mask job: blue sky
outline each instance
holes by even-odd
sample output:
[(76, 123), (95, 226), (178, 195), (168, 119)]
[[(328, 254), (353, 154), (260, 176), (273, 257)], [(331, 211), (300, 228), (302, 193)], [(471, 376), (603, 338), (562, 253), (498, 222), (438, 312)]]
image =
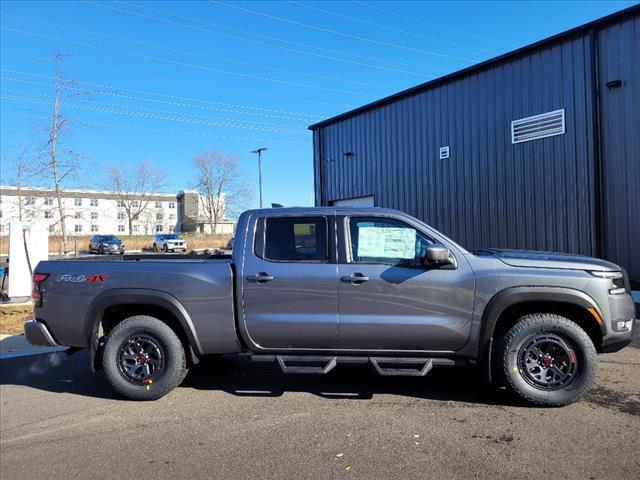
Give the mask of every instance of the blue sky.
[(149, 159), (166, 171), (169, 177), (168, 192), (193, 186), (191, 160), (196, 153), (207, 149), (236, 154), (256, 188), (254, 207), (257, 202), (257, 161), (250, 151), (265, 145), (269, 150), (263, 156), (265, 203), (277, 202), (286, 205), (309, 205), (313, 202), (312, 141), (307, 126), (317, 121), (574, 27), (637, 3), (626, 1), (590, 2), (363, 2), (280, 2), (260, 1), (226, 2), (116, 2), (94, 1), (72, 2), (1, 2), (1, 78), (0, 179), (4, 184), (10, 176), (16, 149), (45, 143), (42, 128), (51, 110), (54, 53), (59, 50), (66, 54), (62, 71), (81, 88), (96, 92), (70, 100), (65, 112), (76, 121), (64, 145), (83, 156), (87, 169), (74, 187), (104, 188), (103, 167), (108, 163), (133, 162)]

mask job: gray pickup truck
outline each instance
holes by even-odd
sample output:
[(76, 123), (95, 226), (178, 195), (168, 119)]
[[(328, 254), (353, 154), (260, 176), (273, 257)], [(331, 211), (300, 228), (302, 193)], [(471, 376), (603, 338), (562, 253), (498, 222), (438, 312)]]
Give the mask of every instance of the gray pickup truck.
[(128, 399), (159, 399), (181, 383), (190, 367), (206, 355), (239, 353), (272, 357), (286, 373), (325, 374), (341, 363), (368, 364), (381, 375), (424, 375), (438, 366), (477, 365), (489, 382), (502, 386), (532, 405), (561, 406), (577, 400), (589, 389), (597, 370), (597, 353), (618, 350), (631, 342), (635, 311), (626, 274), (619, 266), (599, 259), (557, 253), (493, 250), (468, 251), (431, 227), (402, 212), (384, 209), (330, 208), (278, 208), (247, 211), (239, 218), (232, 256), (132, 256), (39, 262), (34, 275), (35, 319), (24, 324), (30, 344), (90, 348), (93, 369), (102, 368), (113, 388)]

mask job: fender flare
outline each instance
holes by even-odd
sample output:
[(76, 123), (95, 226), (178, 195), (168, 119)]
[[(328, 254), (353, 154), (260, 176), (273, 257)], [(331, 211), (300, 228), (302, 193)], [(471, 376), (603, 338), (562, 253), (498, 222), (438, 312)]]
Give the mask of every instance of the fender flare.
[[(507, 309), (519, 303), (538, 302), (549, 302), (562, 303), (587, 309), (593, 308), (602, 319), (602, 311), (593, 298), (582, 291), (570, 288), (560, 287), (532, 286), (519, 286), (505, 289), (494, 295), (488, 303), (483, 313), (479, 335), (479, 342), (481, 361), (485, 366), (485, 372), (490, 383), (491, 380), (491, 349), (493, 341), (493, 334), (499, 318)], [(605, 324), (598, 324), (603, 335), (607, 334)]]
[(104, 312), (110, 307), (125, 305), (144, 304), (164, 309), (171, 313), (177, 320), (186, 336), (191, 349), (195, 349), (198, 354), (203, 353), (192, 321), (184, 306), (173, 296), (161, 291), (150, 289), (128, 289), (111, 289), (100, 294), (90, 303), (85, 319), (84, 332), (89, 341), (92, 369), (95, 364), (95, 355), (99, 346), (98, 327), (103, 317)]

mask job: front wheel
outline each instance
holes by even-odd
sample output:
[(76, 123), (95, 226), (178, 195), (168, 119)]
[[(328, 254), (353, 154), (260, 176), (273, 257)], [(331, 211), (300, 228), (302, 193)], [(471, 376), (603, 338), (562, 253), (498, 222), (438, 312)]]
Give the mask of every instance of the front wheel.
[(154, 317), (143, 315), (129, 317), (117, 325), (107, 336), (103, 352), (103, 366), (106, 377), (111, 386), (124, 397), (134, 400), (155, 400), (167, 394), (182, 382), (187, 373), (185, 351), (179, 338), (169, 326)]
[(168, 253), (168, 248), (166, 243), (163, 247), (163, 251), (164, 253)]
[(498, 340), (495, 350), (494, 365), (502, 384), (519, 398), (533, 405), (551, 407), (564, 406), (579, 400), (590, 388), (597, 372), (597, 355), (594, 345), (587, 333), (579, 326), (567, 318), (556, 314), (541, 313), (524, 315)]

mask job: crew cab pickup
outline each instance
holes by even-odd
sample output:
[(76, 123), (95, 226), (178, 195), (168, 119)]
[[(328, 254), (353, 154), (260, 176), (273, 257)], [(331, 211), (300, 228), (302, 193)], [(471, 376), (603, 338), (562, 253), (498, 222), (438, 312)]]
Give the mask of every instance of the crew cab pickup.
[(478, 365), (489, 382), (503, 386), (530, 404), (555, 407), (575, 401), (589, 389), (597, 370), (597, 353), (618, 350), (631, 342), (635, 321), (635, 310), (626, 274), (619, 266), (600, 259), (556, 253), (497, 250), (468, 251), (426, 224), (402, 212), (387, 209), (320, 207), (316, 208), (277, 208), (246, 211), (239, 218), (232, 256), (148, 255), (45, 261), (38, 264), (34, 274), (35, 319), (25, 324), (26, 337), (33, 344), (90, 348), (93, 369), (102, 368), (109, 383), (124, 397), (143, 400), (161, 398), (181, 383), (189, 368), (204, 356), (218, 354), (247, 354), (272, 357), (286, 373), (325, 374), (344, 363), (371, 365), (380, 375), (426, 375), (433, 367)]

